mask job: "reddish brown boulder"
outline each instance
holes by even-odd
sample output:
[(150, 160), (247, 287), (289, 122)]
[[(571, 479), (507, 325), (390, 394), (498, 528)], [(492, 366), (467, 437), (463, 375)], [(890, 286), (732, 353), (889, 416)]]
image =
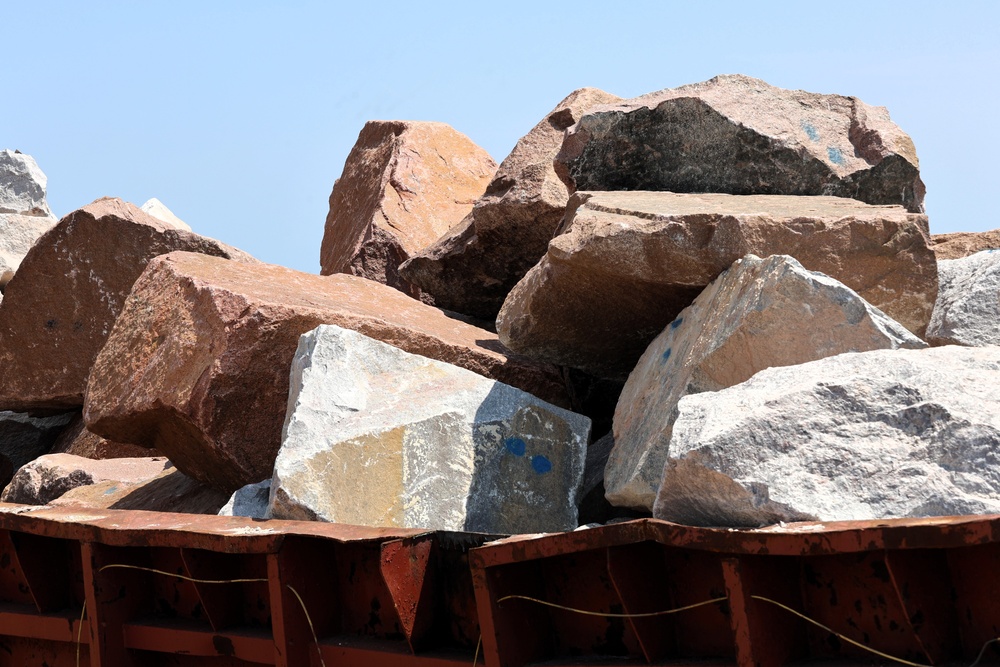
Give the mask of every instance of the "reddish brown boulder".
[(553, 239), (545, 256), (510, 293), (496, 322), (500, 340), (512, 350), (539, 359), (580, 368), (604, 377), (627, 377), (652, 339), (718, 275), (745, 254), (794, 256), (807, 269), (824, 273), (845, 284), (919, 337), (924, 335), (938, 291), (937, 262), (928, 246), (927, 217), (896, 206), (872, 206), (846, 198), (767, 195), (679, 194), (660, 192), (597, 192), (575, 194), (569, 206), (563, 234)]
[(132, 444), (116, 442), (103, 438), (87, 430), (81, 413), (78, 412), (58, 436), (50, 451), (53, 454), (60, 453), (98, 460), (122, 458), (144, 458), (162, 456), (156, 450)]
[(1000, 229), (981, 232), (959, 232), (943, 234), (936, 234), (931, 236), (932, 248), (938, 260), (945, 260), (962, 259), (983, 250), (992, 249), (1000, 249)]
[(511, 154), (502, 162), (485, 193), (468, 216), (438, 241), (423, 250), (400, 267), (400, 273), (433, 297), (437, 306), (486, 320), (493, 321), (509, 291), (543, 254), (563, 215), (570, 192), (556, 174), (552, 163), (562, 144), (564, 130), (575, 122), (591, 107), (621, 100), (617, 97), (591, 87), (573, 92), (517, 143)]
[(111, 337), (95, 362), (84, 413), (89, 430), (114, 440), (154, 447), (165, 454), (184, 472), (228, 492), (270, 476), (279, 446), (289, 387), (290, 366), (300, 335), (322, 324), (336, 324), (416, 354), (454, 364), (533, 393), (544, 400), (565, 405), (565, 390), (556, 368), (511, 356), (492, 333), (471, 326), (382, 284), (349, 275), (317, 276), (270, 265), (248, 265), (180, 251), (155, 259), (136, 283)]
[(0, 385), (0, 408), (18, 411), (80, 407), (91, 365), (107, 338), (133, 284), (151, 258), (177, 249), (255, 262), (248, 254), (211, 239), (171, 228), (132, 205), (117, 199), (103, 198), (68, 215), (36, 242), (7, 286), (0, 307), (0, 363), (4, 380)]
[(701, 83), (656, 92), (627, 101), (590, 110), (568, 131), (555, 167), (573, 190), (663, 191), (693, 193), (832, 195), (879, 205), (901, 205), (914, 214), (922, 212), (925, 188), (920, 178), (917, 155), (911, 138), (892, 121), (886, 108), (869, 106), (856, 98), (782, 89), (745, 75), (723, 75)]
[(332, 191), (321, 252), (321, 274), (349, 273), (387, 284), (413, 296), (420, 296), (417, 287), (400, 277), (397, 267), (413, 254), (435, 241), (463, 219), (485, 190), (497, 167), (490, 155), (465, 136), (444, 123), (405, 121), (369, 121), (362, 130)]

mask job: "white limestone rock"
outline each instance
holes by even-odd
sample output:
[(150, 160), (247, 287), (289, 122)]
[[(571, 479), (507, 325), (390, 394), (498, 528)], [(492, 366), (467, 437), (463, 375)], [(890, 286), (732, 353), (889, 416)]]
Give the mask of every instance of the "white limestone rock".
[(292, 364), (289, 397), (281, 449), (274, 467), (269, 513), (272, 518), (320, 520), (361, 525), (504, 533), (563, 531), (577, 527), (577, 507), (591, 420), (549, 404), (525, 392), (449, 364), (413, 355), (350, 330), (324, 325), (302, 336)]
[(47, 178), (31, 156), (8, 150), (0, 151), (0, 290), (4, 289), (33, 243), (58, 222), (49, 209), (46, 199)]
[(141, 206), (141, 210), (163, 222), (173, 228), (190, 232), (193, 230), (189, 225), (179, 218), (157, 198), (151, 198)]
[(47, 178), (30, 155), (7, 149), (0, 151), (0, 214), (16, 214), (40, 217), (54, 217), (46, 201)]
[(938, 261), (939, 283), (939, 292), (927, 332), (927, 340), (933, 345), (955, 344), (969, 346), (1000, 345), (1000, 250), (992, 249), (978, 252), (963, 258)]
[(921, 350), (886, 350), (843, 354), (796, 366), (763, 370), (746, 382), (723, 390), (686, 396), (681, 399), (670, 445), (670, 454), (654, 509), (655, 517), (692, 525), (747, 526), (812, 517), (824, 521), (1000, 513), (1000, 354), (1000, 347), (969, 348), (948, 346)]
[(268, 508), (271, 486), (271, 479), (267, 479), (257, 483), (247, 485), (235, 491), (228, 501), (217, 513), (221, 516), (239, 516), (260, 519), (270, 518), (268, 514)]
[(798, 364), (846, 352), (904, 348), (925, 348), (926, 344), (842, 283), (823, 274), (805, 269), (796, 259), (786, 255), (774, 255), (764, 259), (748, 254), (711, 283), (649, 346), (623, 388), (614, 417), (614, 445), (605, 470), (606, 497), (614, 505), (651, 511), (661, 479), (679, 399), (687, 394), (724, 389), (744, 381), (765, 368)]

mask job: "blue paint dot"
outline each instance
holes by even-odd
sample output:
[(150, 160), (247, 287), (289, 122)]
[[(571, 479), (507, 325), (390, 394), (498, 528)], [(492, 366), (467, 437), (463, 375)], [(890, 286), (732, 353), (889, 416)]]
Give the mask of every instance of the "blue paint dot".
[(670, 327), (671, 329), (675, 329), (680, 326), (683, 322), (683, 318), (678, 317), (675, 320), (671, 322)]
[(551, 461), (546, 457), (542, 455), (537, 455), (532, 457), (531, 462), (532, 466), (536, 473), (541, 474), (548, 473), (553, 468)]
[(665, 352), (663, 353), (662, 358), (663, 361), (667, 361), (670, 357), (672, 352), (671, 348), (667, 348)]
[(818, 141), (820, 137), (818, 132), (815, 127), (808, 123), (803, 123), (802, 126), (803, 129), (812, 141)]
[(843, 165), (845, 161), (842, 153), (840, 149), (835, 147), (828, 147), (827, 151), (829, 159), (834, 163), (838, 165)]
[(505, 445), (508, 451), (517, 456), (524, 456), (526, 449), (526, 444), (522, 439), (514, 437), (506, 438)]

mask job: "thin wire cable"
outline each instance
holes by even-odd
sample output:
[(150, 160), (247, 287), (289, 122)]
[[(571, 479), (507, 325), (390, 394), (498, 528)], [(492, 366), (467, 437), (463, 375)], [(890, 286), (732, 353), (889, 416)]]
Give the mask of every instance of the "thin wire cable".
[(519, 595), (509, 595), (498, 599), (498, 604), (510, 599), (519, 599), (529, 601), (546, 606), (584, 615), (612, 618), (639, 618), (652, 617), (672, 614), (728, 600), (728, 597), (719, 597), (674, 609), (642, 613), (610, 613), (589, 611), (557, 604), (531, 597)]
[(473, 667), (474, 667), (478, 664), (478, 660), (480, 649), (482, 642), (482, 636), (480, 633), (477, 643), (473, 663)]

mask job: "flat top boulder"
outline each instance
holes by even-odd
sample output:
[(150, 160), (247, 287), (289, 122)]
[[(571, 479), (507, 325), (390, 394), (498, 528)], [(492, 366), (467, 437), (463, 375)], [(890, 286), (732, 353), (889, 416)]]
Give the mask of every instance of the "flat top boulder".
[(962, 258), (984, 250), (995, 249), (1000, 249), (1000, 229), (980, 232), (958, 232), (943, 234), (935, 234), (931, 236), (932, 248), (939, 260), (950, 260)]
[(23, 410), (71, 408), (80, 406), (92, 362), (103, 345), (136, 279), (152, 258), (177, 249), (217, 255), (245, 262), (256, 262), (250, 255), (215, 240), (173, 228), (120, 199), (102, 198), (66, 216), (35, 243), (6, 287), (0, 307), (0, 368), (4, 369), (4, 381), (0, 386), (0, 409)]
[(552, 402), (566, 404), (566, 390), (558, 368), (512, 355), (491, 334), (380, 283), (345, 274), (320, 276), (266, 264), (246, 264), (189, 252), (174, 252), (154, 259), (136, 283), (108, 341), (96, 359), (88, 387), (84, 415), (88, 430), (112, 440), (157, 448), (187, 474), (229, 493), (241, 486), (269, 476), (278, 449), (289, 388), (289, 369), (300, 335), (322, 324), (337, 324), (417, 355), (444, 361), (515, 386)]
[(684, 194), (664, 192), (580, 192), (573, 195), (559, 234), (553, 238), (545, 256), (510, 293), (496, 321), (500, 340), (511, 349), (536, 358), (580, 368), (605, 377), (626, 377), (650, 341), (717, 276), (743, 255), (791, 255), (808, 268), (839, 280), (918, 336), (924, 335), (937, 291), (936, 260), (928, 247), (926, 215), (908, 213), (900, 206), (874, 206), (843, 198), (823, 196)]
[(925, 188), (919, 176), (918, 163), (912, 140), (891, 121), (885, 108), (868, 106), (856, 98), (782, 89), (744, 75), (724, 75), (699, 83), (653, 93), (627, 101), (590, 110), (569, 130), (555, 165), (561, 176), (578, 190), (652, 190), (682, 192), (714, 192), (742, 194), (831, 195), (854, 198), (873, 204), (900, 204), (912, 212), (922, 212)]

